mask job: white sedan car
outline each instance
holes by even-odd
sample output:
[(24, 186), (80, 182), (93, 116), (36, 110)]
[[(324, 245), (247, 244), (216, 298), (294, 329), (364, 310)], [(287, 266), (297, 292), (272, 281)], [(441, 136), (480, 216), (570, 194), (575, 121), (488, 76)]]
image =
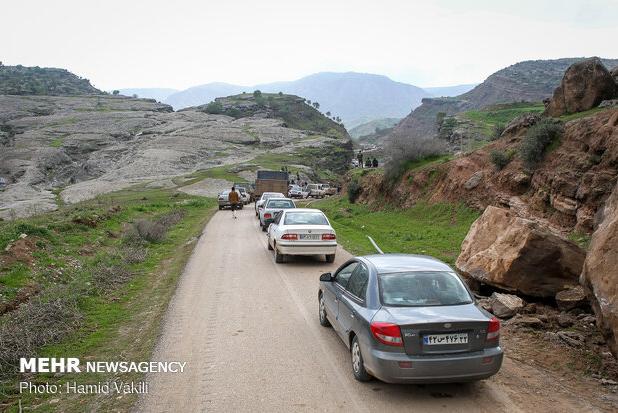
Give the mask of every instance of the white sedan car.
[(299, 208), (283, 210), (277, 213), (274, 220), (268, 228), (268, 249), (275, 251), (275, 261), (282, 264), (288, 255), (325, 255), (326, 261), (330, 263), (334, 262), (337, 247), (336, 234), (323, 212), (316, 209), (304, 209)]
[(256, 216), (259, 220), (259, 217), (260, 209), (263, 208), (263, 204), (270, 198), (287, 198), (284, 194), (276, 192), (265, 192), (261, 195), (260, 199), (256, 200), (255, 205), (255, 210)]

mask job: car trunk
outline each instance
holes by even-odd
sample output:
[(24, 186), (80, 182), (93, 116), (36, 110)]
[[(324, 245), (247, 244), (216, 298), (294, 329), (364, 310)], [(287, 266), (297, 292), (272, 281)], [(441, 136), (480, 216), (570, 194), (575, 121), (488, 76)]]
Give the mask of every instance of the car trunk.
[(410, 355), (455, 353), (479, 351), (484, 348), (489, 320), (473, 303), (453, 306), (399, 307), (383, 307), (381, 311), (387, 312), (390, 316), (390, 321), (399, 325), (402, 334), (405, 352)]
[(308, 242), (315, 241), (322, 241), (322, 234), (334, 234), (334, 232), (329, 226), (325, 225), (315, 225), (311, 226), (303, 225), (286, 225), (285, 228), (285, 233), (292, 234), (298, 234), (298, 241)]

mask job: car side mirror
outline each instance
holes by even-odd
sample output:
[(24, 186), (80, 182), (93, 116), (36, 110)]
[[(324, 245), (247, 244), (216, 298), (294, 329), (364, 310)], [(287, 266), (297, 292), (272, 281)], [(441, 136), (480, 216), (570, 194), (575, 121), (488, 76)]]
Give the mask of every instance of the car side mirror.
[(325, 282), (332, 282), (333, 280), (332, 274), (329, 272), (328, 272), (321, 275), (319, 280)]

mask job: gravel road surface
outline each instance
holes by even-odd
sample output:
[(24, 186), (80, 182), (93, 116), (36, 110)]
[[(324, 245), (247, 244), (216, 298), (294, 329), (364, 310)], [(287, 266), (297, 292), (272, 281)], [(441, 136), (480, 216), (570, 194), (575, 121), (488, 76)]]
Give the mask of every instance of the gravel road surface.
[(554, 387), (543, 374), (506, 358), (502, 371), (492, 379), (477, 383), (440, 385), (391, 385), (379, 382), (359, 383), (353, 379), (347, 349), (332, 329), (320, 327), (317, 316), (317, 291), (319, 274), (335, 269), (351, 255), (339, 249), (336, 262), (329, 264), (318, 258), (297, 259), (285, 264), (275, 264), (271, 251), (267, 251), (265, 234), (260, 231), (251, 204), (234, 221), (229, 211), (217, 212), (206, 227), (185, 270), (164, 322), (163, 332), (153, 358), (157, 360), (188, 362), (183, 374), (158, 374), (147, 377), (150, 383), (149, 393), (138, 402), (137, 411), (152, 412), (189, 411), (257, 411), (434, 412), (459, 412), (596, 411), (585, 400)]

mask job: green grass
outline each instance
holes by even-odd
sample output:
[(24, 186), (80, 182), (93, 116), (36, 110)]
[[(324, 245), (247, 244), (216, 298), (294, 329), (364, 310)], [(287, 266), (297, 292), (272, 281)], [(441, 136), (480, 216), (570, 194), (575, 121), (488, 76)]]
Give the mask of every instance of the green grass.
[(409, 253), (431, 255), (452, 265), (460, 251), (461, 244), (473, 222), (479, 217), (480, 213), (461, 204), (429, 204), (420, 202), (408, 209), (403, 210), (391, 209), (372, 211), (366, 205), (351, 204), (344, 198), (335, 197), (312, 203), (312, 207), (319, 208), (326, 213), (337, 233), (339, 242), (348, 250), (355, 254), (370, 254), (375, 252), (366, 235), (370, 235), (385, 253)]
[[(36, 265), (31, 267), (21, 263), (16, 263), (0, 270), (1, 290), (15, 292), (27, 284), (36, 283), (44, 290), (57, 284), (65, 286), (65, 293), (78, 295), (79, 310), (83, 318), (81, 326), (59, 342), (45, 346), (38, 351), (39, 356), (60, 357), (77, 357), (81, 359), (146, 361), (150, 359), (156, 340), (161, 320), (180, 274), (204, 225), (216, 209), (216, 200), (158, 189), (144, 190), (142, 186), (102, 196), (94, 200), (71, 206), (62, 207), (59, 211), (12, 222), (0, 222), (0, 246), (5, 245), (23, 232), (37, 239), (37, 251), (32, 254)], [(82, 287), (90, 283), (91, 269), (97, 262), (112, 263), (119, 262), (118, 253), (122, 240), (120, 235), (126, 226), (140, 219), (153, 219), (174, 210), (184, 211), (184, 218), (169, 230), (162, 242), (147, 243), (148, 254), (143, 262), (128, 265), (133, 277), (118, 289), (97, 293)], [(0, 393), (12, 406), (8, 411), (17, 411), (16, 403), (20, 397), (24, 406), (41, 405), (36, 411), (81, 411), (97, 409), (101, 411), (129, 411), (137, 396), (117, 398), (113, 395), (105, 397), (63, 395), (56, 404), (48, 404), (54, 395), (16, 394), (17, 377), (9, 378), (5, 376), (0, 384)], [(59, 384), (71, 379), (81, 383), (90, 383), (112, 379), (101, 374), (76, 374), (72, 375), (37, 375), (34, 380)], [(95, 228), (74, 222), (76, 217), (96, 217), (101, 217)], [(140, 380), (140, 374), (128, 374), (119, 378), (123, 380)], [(119, 212), (107, 213), (110, 207), (121, 205)]]
[(405, 166), (405, 171), (417, 170), (423, 168), (427, 166), (436, 166), (444, 163), (449, 161), (453, 159), (453, 155), (449, 154), (443, 155), (435, 155), (431, 156), (421, 159), (407, 162)]
[(565, 122), (582, 118), (587, 117), (606, 110), (610, 109), (612, 108), (598, 108), (598, 107), (586, 111), (570, 114), (564, 115), (558, 118), (561, 120)]
[(498, 125), (505, 125), (517, 117), (524, 114), (531, 113), (542, 113), (545, 109), (543, 103), (516, 103), (512, 104), (506, 104), (496, 105), (480, 110), (473, 110), (465, 112), (463, 116), (475, 123), (481, 132), (488, 137), (492, 135), (494, 127)]

